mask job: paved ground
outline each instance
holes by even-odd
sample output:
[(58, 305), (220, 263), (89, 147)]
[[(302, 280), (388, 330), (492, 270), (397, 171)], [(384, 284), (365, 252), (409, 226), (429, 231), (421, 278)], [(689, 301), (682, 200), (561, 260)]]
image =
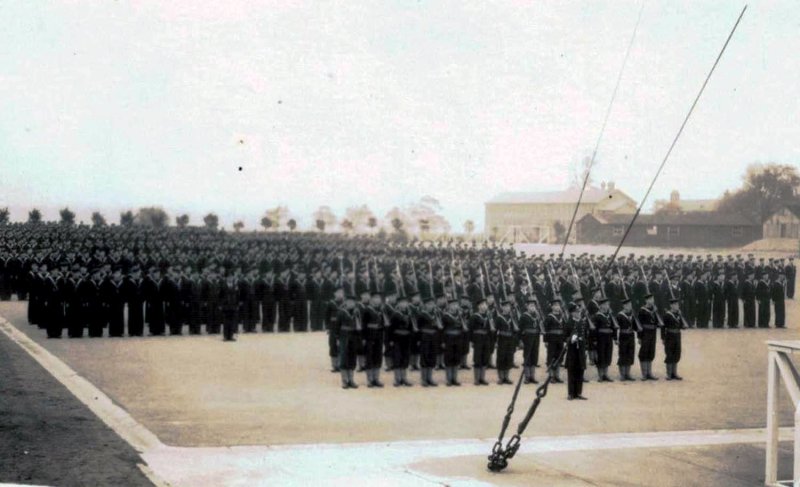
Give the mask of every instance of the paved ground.
[(116, 435), (18, 346), (0, 332), (0, 362), (2, 369), (0, 376), (0, 482), (65, 486), (112, 485), (143, 486), (151, 484), (136, 465), (142, 462), (137, 453)]
[[(338, 387), (338, 376), (329, 373), (324, 334), (244, 335), (235, 344), (224, 343), (217, 337), (164, 337), (133, 339), (46, 340), (42, 331), (25, 323), (23, 303), (0, 303), (0, 315), (98, 387), (166, 444), (142, 455), (158, 475), (176, 485), (307, 485), (325, 478), (327, 484), (414, 485), (427, 482), (460, 485), (632, 485), (756, 485), (763, 476), (763, 435), (746, 428), (763, 428), (765, 421), (766, 383), (766, 339), (799, 339), (797, 303), (789, 302), (789, 330), (691, 330), (684, 336), (683, 382), (587, 384), (588, 402), (566, 402), (564, 386), (553, 386), (526, 433), (525, 445), (507, 473), (496, 477), (485, 471), (486, 456), (512, 391), (510, 387), (414, 388), (344, 391)], [(734, 429), (724, 442), (717, 442), (715, 433), (698, 432), (702, 440), (685, 442), (682, 431)], [(650, 434), (664, 432), (650, 444), (625, 443), (626, 434)], [(781, 425), (792, 425), (792, 407), (783, 393)], [(781, 476), (788, 476), (792, 465), (788, 449), (782, 453)], [(533, 395), (532, 386), (522, 396), (516, 420)], [(660, 349), (657, 370), (663, 376)], [(372, 466), (366, 470), (359, 466), (367, 461)]]
[[(434, 439), (489, 438), (496, 434), (512, 390), (502, 386), (425, 389), (421, 388), (341, 390), (337, 374), (330, 374), (324, 334), (242, 335), (237, 343), (224, 343), (217, 337), (159, 337), (135, 339), (76, 339), (47, 340), (41, 330), (22, 323), (24, 307), (17, 303), (2, 303), (0, 313), (119, 403), (167, 444), (181, 446), (248, 445)], [(680, 371), (686, 380), (679, 382), (586, 384), (587, 402), (567, 402), (565, 385), (553, 385), (527, 434), (544, 435), (764, 427), (765, 421), (766, 379), (766, 339), (800, 339), (800, 328), (781, 330), (691, 330), (684, 336), (684, 357)], [(782, 425), (792, 424), (791, 406), (784, 396)], [(535, 389), (527, 387), (519, 404), (529, 404)], [(663, 376), (663, 351), (658, 351), (656, 372)], [(791, 317), (797, 316), (796, 302), (790, 302)], [(357, 380), (364, 383), (363, 373)]]

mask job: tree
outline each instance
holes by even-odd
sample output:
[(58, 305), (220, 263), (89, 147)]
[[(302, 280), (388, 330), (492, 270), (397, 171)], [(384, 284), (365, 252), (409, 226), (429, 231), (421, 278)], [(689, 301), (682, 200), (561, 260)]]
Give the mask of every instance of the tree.
[(29, 212), (28, 219), (28, 223), (34, 224), (38, 224), (41, 223), (42, 217), (41, 213), (38, 209), (34, 209)]
[(553, 225), (553, 229), (555, 234), (556, 242), (560, 242), (564, 236), (566, 231), (566, 228), (564, 224), (560, 221), (556, 221)]
[[(333, 212), (329, 206), (320, 206), (312, 215), (315, 220), (316, 227), (321, 231), (325, 232), (324, 231), (326, 227), (331, 227), (335, 225), (337, 220)], [(321, 220), (322, 225), (318, 224)]]
[(139, 209), (135, 217), (135, 223), (143, 226), (147, 226), (155, 228), (163, 228), (168, 225), (169, 217), (167, 213), (160, 207), (144, 207)]
[(288, 207), (284, 206), (278, 206), (274, 208), (266, 211), (266, 216), (271, 220), (273, 225), (276, 230), (280, 228), (282, 222), (287, 220), (289, 216), (289, 212)]
[(5, 208), (0, 208), (0, 225), (4, 225), (8, 223), (10, 219), (10, 213), (8, 207), (3, 207)]
[(260, 222), (262, 226), (265, 230), (265, 231), (270, 229), (273, 225), (272, 219), (267, 216), (263, 216)]
[(290, 231), (294, 231), (296, 229), (297, 225), (297, 223), (295, 219), (290, 219), (287, 223), (287, 225), (290, 230)]
[(404, 227), (403, 221), (399, 218), (395, 218), (391, 220), (391, 224), (393, 228), (396, 233), (400, 233), (403, 232), (403, 225)]
[[(594, 180), (591, 175), (591, 171), (592, 167), (590, 167), (592, 157), (586, 156), (581, 161), (573, 163), (571, 170), (570, 185), (575, 188), (582, 188), (585, 179), (588, 187), (594, 182)], [(597, 162), (596, 160), (594, 164), (596, 166)]]
[(102, 227), (106, 225), (106, 221), (102, 214), (96, 211), (94, 212), (93, 212), (91, 216), (92, 224), (95, 227)]
[(63, 225), (70, 226), (74, 224), (75, 220), (75, 213), (71, 211), (67, 206), (59, 211), (60, 219), (60, 223)]
[(218, 216), (213, 213), (208, 213), (203, 219), (204, 224), (207, 229), (211, 230), (215, 230), (218, 228), (219, 220)]
[(420, 232), (424, 234), (428, 233), (430, 230), (430, 220), (426, 219), (421, 219), (420, 218), (419, 223)]
[(120, 214), (120, 225), (124, 227), (129, 227), (133, 225), (135, 220), (135, 217), (132, 211), (128, 210)]
[(766, 164), (753, 164), (747, 167), (746, 173), (743, 177), (743, 187), (723, 197), (717, 209), (721, 212), (729, 212), (749, 215), (763, 222), (784, 205), (800, 201), (797, 195), (800, 188), (800, 175), (797, 168), (793, 166), (774, 163)]
[(351, 232), (354, 228), (354, 226), (352, 222), (348, 219), (343, 219), (340, 223), (341, 228), (346, 232)]
[(369, 219), (374, 217), (373, 213), (365, 204), (363, 205), (350, 207), (346, 209), (345, 216), (353, 225), (354, 230), (358, 232), (368, 225)]
[(244, 227), (245, 226), (243, 221), (239, 220), (239, 221), (234, 222), (233, 227), (234, 231), (237, 233), (239, 233)]
[[(435, 234), (444, 234), (449, 233), (451, 227), (449, 223), (440, 213), (442, 206), (438, 200), (430, 196), (424, 196), (420, 201), (409, 206), (406, 212), (410, 218), (412, 223), (416, 223), (419, 230), (425, 232), (431, 232)], [(424, 220), (426, 229), (422, 229), (421, 224)], [(407, 227), (411, 226), (406, 224)]]
[(176, 218), (176, 226), (179, 228), (185, 228), (188, 224), (190, 220), (188, 214), (184, 214), (177, 217)]
[(472, 220), (468, 220), (464, 222), (464, 232), (468, 235), (472, 235), (475, 229), (475, 224)]
[(376, 217), (372, 216), (368, 219), (367, 226), (371, 229), (369, 230), (374, 231), (375, 227), (377, 227), (378, 222)]

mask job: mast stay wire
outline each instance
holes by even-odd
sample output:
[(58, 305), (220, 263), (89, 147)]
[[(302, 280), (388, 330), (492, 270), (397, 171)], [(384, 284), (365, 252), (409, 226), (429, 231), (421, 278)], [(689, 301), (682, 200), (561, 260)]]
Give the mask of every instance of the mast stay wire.
[(575, 221), (590, 175), (600, 145), (614, 104), (621, 81), (640, 23), (646, 1), (642, 1), (639, 11), (637, 20), (627, 47), (623, 62), (619, 71), (609, 104), (607, 108), (601, 128), (588, 165), (586, 169), (578, 200), (576, 204), (569, 224), (566, 231), (566, 235), (560, 253), (560, 258), (563, 258), (565, 250), (570, 238)]

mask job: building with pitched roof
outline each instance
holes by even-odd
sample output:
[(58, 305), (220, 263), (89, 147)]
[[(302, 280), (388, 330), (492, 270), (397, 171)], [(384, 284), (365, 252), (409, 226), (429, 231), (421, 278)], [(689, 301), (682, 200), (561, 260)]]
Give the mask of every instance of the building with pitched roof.
[[(485, 234), (502, 242), (555, 243), (559, 236), (561, 239), (572, 216), (580, 194), (580, 188), (573, 187), (562, 191), (536, 192), (517, 192), (501, 193), (485, 203)], [(612, 183), (602, 183), (600, 187), (588, 186), (585, 191), (576, 216), (576, 222), (585, 215), (594, 214), (599, 216), (616, 214), (631, 215), (636, 211), (636, 202)], [(574, 230), (570, 241), (575, 241)]]

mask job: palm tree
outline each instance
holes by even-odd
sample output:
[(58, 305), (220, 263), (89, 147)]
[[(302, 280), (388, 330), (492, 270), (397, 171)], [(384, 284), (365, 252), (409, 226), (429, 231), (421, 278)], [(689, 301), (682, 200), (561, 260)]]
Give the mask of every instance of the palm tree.
[(93, 212), (91, 216), (92, 224), (95, 227), (101, 227), (106, 225), (106, 221), (102, 214), (96, 211), (94, 212)]

